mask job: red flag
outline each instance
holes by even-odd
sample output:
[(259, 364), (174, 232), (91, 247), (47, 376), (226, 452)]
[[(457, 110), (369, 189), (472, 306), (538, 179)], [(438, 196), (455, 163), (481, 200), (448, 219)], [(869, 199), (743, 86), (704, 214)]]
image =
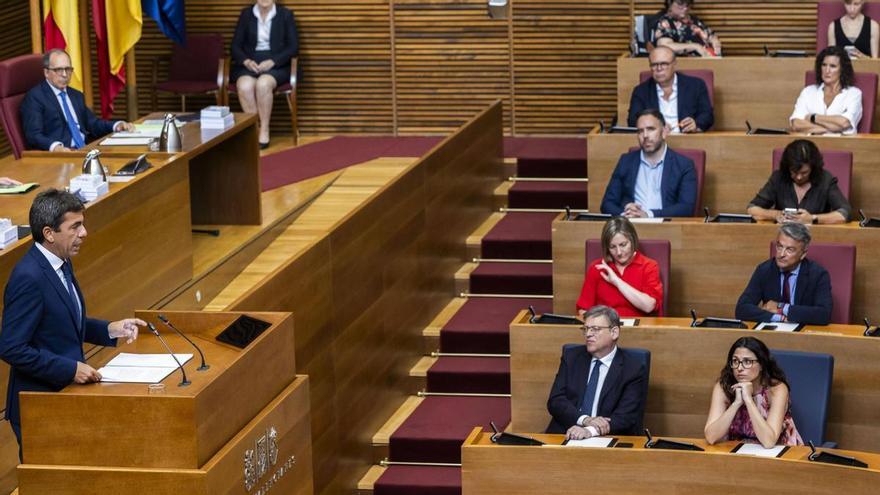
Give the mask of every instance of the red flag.
[(105, 0), (92, 0), (93, 18), (93, 25), (96, 33), (99, 85), (99, 90), (101, 97), (101, 113), (103, 118), (108, 119), (113, 114), (113, 100), (125, 87), (125, 67), (121, 66), (117, 74), (113, 74), (110, 67), (105, 4)]

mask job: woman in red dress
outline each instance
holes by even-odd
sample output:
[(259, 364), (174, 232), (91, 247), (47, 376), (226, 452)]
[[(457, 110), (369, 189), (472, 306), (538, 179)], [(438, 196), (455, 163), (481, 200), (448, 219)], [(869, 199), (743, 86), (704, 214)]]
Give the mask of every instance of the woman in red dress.
[(578, 314), (582, 315), (590, 308), (596, 305), (604, 305), (615, 309), (621, 317), (638, 317), (660, 314), (663, 300), (663, 291), (658, 262), (638, 252), (638, 236), (632, 223), (626, 217), (614, 217), (604, 225), (601, 238), (603, 257), (592, 261), (587, 268), (582, 291), (577, 303)]

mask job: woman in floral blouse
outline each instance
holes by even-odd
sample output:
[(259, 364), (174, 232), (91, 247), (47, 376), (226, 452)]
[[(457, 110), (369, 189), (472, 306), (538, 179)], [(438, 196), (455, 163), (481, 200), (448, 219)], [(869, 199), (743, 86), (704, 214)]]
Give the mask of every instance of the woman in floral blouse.
[(666, 0), (666, 12), (659, 20), (654, 33), (655, 45), (668, 47), (680, 55), (696, 55), (706, 57), (716, 57), (721, 55), (721, 42), (711, 29), (695, 16), (690, 13), (695, 0)]

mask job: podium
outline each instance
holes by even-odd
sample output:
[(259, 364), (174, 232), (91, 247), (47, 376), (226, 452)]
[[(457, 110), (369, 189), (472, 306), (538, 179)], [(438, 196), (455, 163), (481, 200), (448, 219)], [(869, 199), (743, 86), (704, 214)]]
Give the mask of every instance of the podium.
[[(19, 495), (123, 493), (130, 494), (238, 494), (274, 492), (289, 494), (309, 494), (313, 493), (308, 378), (295, 372), (293, 318), (290, 313), (247, 312), (248, 316), (272, 324), (243, 349), (217, 341), (215, 337), (243, 314), (230, 312), (163, 312), (175, 327), (202, 347), (210, 368), (199, 372), (200, 359), (188, 343), (158, 320), (158, 312), (142, 311), (135, 315), (154, 324), (174, 352), (196, 354), (184, 366), (191, 385), (179, 386), (182, 377), (178, 369), (163, 380), (164, 390), (153, 394), (147, 384), (107, 383), (68, 386), (58, 393), (24, 392), (20, 395), (24, 463), (18, 466)], [(119, 353), (166, 353), (158, 338), (143, 330), (136, 342), (101, 349), (87, 360), (96, 370)]]

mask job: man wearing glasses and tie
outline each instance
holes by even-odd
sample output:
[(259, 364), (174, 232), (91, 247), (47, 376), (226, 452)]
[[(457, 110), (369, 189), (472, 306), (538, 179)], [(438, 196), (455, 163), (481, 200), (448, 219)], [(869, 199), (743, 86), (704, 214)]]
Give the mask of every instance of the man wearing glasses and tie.
[(619, 316), (615, 310), (606, 306), (594, 306), (585, 313), (582, 330), (585, 340), (585, 346), (569, 346), (564, 349), (558, 371), (548, 399), (548, 411), (553, 418), (547, 429), (547, 433), (565, 433), (568, 439), (581, 439), (604, 435), (640, 435), (647, 393), (648, 370), (643, 359), (639, 359), (633, 352), (617, 346), (621, 324)]
[(134, 127), (131, 123), (120, 121), (113, 122), (97, 118), (91, 110), (87, 107), (82, 93), (68, 86), (73, 74), (70, 58), (66, 52), (60, 49), (53, 49), (43, 55), (43, 62), (45, 81), (28, 91), (20, 107), (21, 120), (26, 142), (29, 149), (56, 151), (65, 151), (82, 148), (90, 141), (115, 131), (133, 131)]

